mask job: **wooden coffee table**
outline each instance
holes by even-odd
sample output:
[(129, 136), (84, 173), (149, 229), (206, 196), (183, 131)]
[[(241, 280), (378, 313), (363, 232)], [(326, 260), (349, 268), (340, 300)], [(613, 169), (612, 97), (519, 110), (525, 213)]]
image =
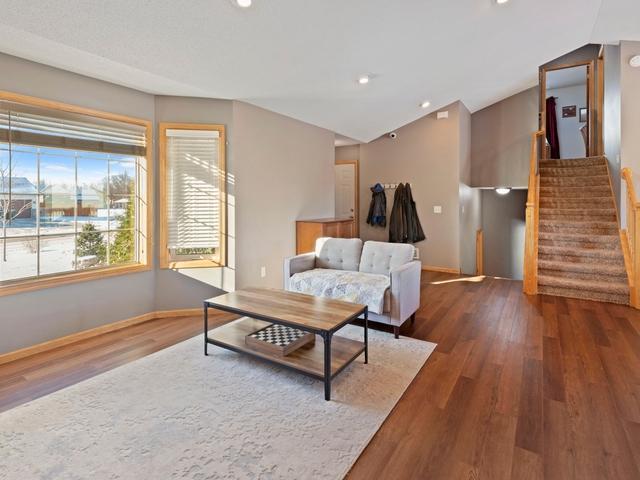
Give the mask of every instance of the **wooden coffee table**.
[[(204, 301), (204, 353), (208, 356), (208, 345), (211, 344), (234, 351), (248, 354), (322, 380), (325, 386), (325, 399), (330, 400), (332, 379), (364, 352), (364, 364), (368, 363), (368, 310), (367, 306), (281, 290), (257, 288), (248, 288), (209, 299)], [(283, 356), (255, 349), (245, 343), (245, 336), (271, 324), (279, 324), (318, 334), (324, 341), (302, 346), (288, 355)], [(340, 329), (360, 317), (364, 317), (364, 338), (362, 342), (334, 335)], [(242, 317), (216, 328), (209, 332), (208, 327), (208, 308), (237, 314)]]

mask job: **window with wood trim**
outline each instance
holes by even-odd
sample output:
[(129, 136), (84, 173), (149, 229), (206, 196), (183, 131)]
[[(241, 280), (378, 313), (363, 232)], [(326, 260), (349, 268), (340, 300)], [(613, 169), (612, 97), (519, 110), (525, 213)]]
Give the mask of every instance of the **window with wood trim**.
[(161, 186), (160, 197), (161, 219), (160, 227), (161, 237), (160, 263), (162, 268), (186, 268), (223, 266), (225, 257), (225, 234), (224, 230), (226, 198), (225, 183), (225, 128), (219, 125), (186, 124), (160, 123), (160, 177)]
[(149, 264), (148, 177), (147, 146), (150, 140), (150, 123), (101, 112), (0, 92), (0, 295), (146, 268)]

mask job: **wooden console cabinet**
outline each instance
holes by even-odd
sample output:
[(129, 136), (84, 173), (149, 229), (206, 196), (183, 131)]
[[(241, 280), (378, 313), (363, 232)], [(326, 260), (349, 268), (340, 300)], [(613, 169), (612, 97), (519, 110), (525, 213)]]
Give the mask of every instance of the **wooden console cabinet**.
[(296, 221), (296, 254), (306, 253), (314, 251), (316, 239), (322, 237), (347, 238), (353, 238), (355, 235), (355, 222), (353, 218), (340, 219), (336, 218), (325, 218), (323, 219), (301, 220)]

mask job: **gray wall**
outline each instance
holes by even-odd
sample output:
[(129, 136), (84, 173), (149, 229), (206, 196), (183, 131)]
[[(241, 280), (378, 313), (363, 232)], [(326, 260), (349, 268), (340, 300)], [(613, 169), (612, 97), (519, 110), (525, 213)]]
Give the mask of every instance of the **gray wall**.
[(528, 186), (530, 143), (532, 133), (538, 130), (538, 87), (534, 87), (507, 98), (472, 114), (471, 119), (471, 187), (496, 187), (500, 186), (523, 187)]
[(616, 201), (618, 206), (620, 205), (620, 154), (621, 132), (621, 104), (620, 81), (621, 72), (620, 55), (620, 46), (606, 45), (604, 51), (604, 98), (603, 129), (604, 151), (608, 161)]
[[(161, 270), (157, 268), (158, 245), (154, 245), (154, 270), (8, 296), (0, 297), (0, 353), (6, 352), (153, 311), (199, 307), (203, 299), (240, 285), (265, 285), (278, 287), (282, 285), (282, 257), (295, 253), (295, 219), (303, 217), (332, 216), (334, 209), (334, 133), (239, 102), (210, 99), (155, 96), (10, 56), (0, 53), (0, 89), (4, 90), (154, 121), (225, 124), (227, 131), (227, 162), (229, 183), (228, 242), (228, 267), (224, 269)], [(158, 170), (157, 139), (154, 131), (154, 173)], [(158, 238), (159, 211), (154, 211), (154, 234)], [(267, 278), (260, 278), (259, 270), (262, 265), (267, 266)], [(236, 204), (241, 215), (236, 219)], [(157, 174), (153, 180), (158, 187)]]
[(525, 220), (525, 214), (527, 190), (513, 190), (505, 196), (500, 196), (493, 190), (482, 190), (482, 223), (484, 243), (484, 275), (494, 276), (521, 280), (523, 275)]
[(542, 67), (551, 67), (572, 64), (585, 61), (595, 60), (599, 57), (600, 45), (596, 44), (588, 44), (542, 65)]
[[(242, 102), (233, 101), (234, 128), (232, 142), (234, 146), (231, 171), (236, 193), (235, 201), (236, 258), (236, 282), (238, 287), (259, 286), (283, 288), (283, 258), (295, 254), (295, 220), (328, 217), (334, 216), (334, 187), (335, 183), (334, 162), (334, 133)], [(264, 265), (267, 272), (265, 279), (260, 276), (260, 269)]]
[(459, 112), (459, 202), (460, 236), (459, 240), (460, 246), (460, 270), (466, 274), (476, 274), (476, 255), (475, 240), (477, 230), (481, 228), (481, 193), (479, 189), (471, 188), (471, 114), (461, 102)]
[[(636, 191), (640, 193), (640, 68), (632, 68), (629, 64), (630, 58), (636, 55), (640, 55), (640, 42), (621, 42), (620, 46), (621, 72), (620, 82), (621, 94), (621, 167), (630, 167), (633, 172)], [(626, 207), (625, 201), (621, 201), (621, 219), (625, 222)]]
[[(460, 109), (465, 107), (458, 102), (441, 109), (449, 112), (449, 119), (437, 120), (435, 112), (396, 130), (398, 137), (392, 140), (386, 136), (360, 146), (360, 231), (362, 239), (388, 241), (388, 228), (372, 227), (365, 223), (371, 198), (370, 187), (376, 183), (393, 183), (410, 182), (419, 217), (427, 239), (417, 244), (423, 265), (459, 269), (460, 265), (459, 171), (460, 151)], [(387, 190), (387, 203), (389, 212), (393, 203), (394, 190)], [(442, 214), (433, 214), (433, 205), (442, 205)]]
[(335, 148), (335, 160), (359, 160), (360, 156), (360, 145), (349, 145), (347, 146), (341, 146)]

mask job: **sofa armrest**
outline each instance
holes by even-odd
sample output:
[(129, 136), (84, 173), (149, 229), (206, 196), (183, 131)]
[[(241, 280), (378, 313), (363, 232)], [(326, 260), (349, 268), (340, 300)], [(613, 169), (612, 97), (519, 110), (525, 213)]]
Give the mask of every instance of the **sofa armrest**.
[(289, 280), (294, 274), (310, 270), (315, 268), (315, 262), (316, 256), (314, 252), (288, 257), (284, 259), (284, 273), (283, 277), (285, 290), (289, 290)]
[(390, 271), (391, 295), (391, 321), (400, 325), (418, 309), (420, 304), (421, 261), (412, 261)]

